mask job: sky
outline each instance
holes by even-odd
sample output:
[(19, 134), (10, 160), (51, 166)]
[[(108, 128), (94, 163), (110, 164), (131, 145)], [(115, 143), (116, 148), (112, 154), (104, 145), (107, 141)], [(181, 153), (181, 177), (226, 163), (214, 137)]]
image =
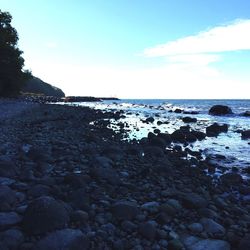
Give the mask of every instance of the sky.
[(52, 0), (0, 0), (0, 10), (9, 11), (13, 17), (12, 24), (17, 30), (19, 35), (19, 48), (24, 52), (25, 68), (30, 69), (35, 76), (62, 89), (66, 95), (130, 98), (157, 98), (214, 99), (221, 98), (250, 99), (250, 0), (244, 0), (147, 0), (74, 0), (70, 1)]

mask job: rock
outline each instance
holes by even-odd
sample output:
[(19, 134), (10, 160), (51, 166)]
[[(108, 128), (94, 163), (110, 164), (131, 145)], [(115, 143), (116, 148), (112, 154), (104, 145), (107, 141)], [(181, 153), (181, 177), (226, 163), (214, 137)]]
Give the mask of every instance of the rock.
[(203, 226), (205, 231), (209, 234), (216, 237), (220, 237), (224, 235), (225, 233), (225, 228), (213, 220), (209, 218), (202, 218), (200, 221), (200, 222)]
[(184, 248), (184, 247), (180, 240), (178, 239), (174, 239), (170, 241), (169, 240), (168, 248), (166, 249), (171, 250), (183, 250)]
[(190, 193), (188, 194), (182, 195), (182, 202), (184, 206), (184, 207), (194, 209), (204, 208), (208, 205), (208, 201), (206, 199), (199, 195), (195, 193)]
[(184, 143), (186, 141), (186, 137), (184, 132), (183, 131), (179, 129), (179, 130), (174, 131), (171, 135), (171, 137), (174, 142), (179, 142)]
[(0, 215), (0, 230), (4, 230), (10, 228), (10, 227), (15, 225), (21, 222), (22, 218), (17, 213), (13, 212), (1, 212)]
[(246, 131), (242, 131), (241, 134), (242, 139), (249, 139), (250, 137), (250, 130), (244, 130)]
[(182, 207), (179, 201), (175, 199), (168, 199), (166, 203), (174, 208), (176, 209), (174, 210), (181, 211)]
[(79, 225), (83, 225), (88, 221), (89, 217), (87, 212), (81, 210), (77, 210), (75, 211), (70, 214), (71, 222), (73, 222), (75, 224)]
[(89, 209), (89, 197), (86, 192), (86, 189), (84, 188), (80, 188), (78, 189), (73, 191), (69, 193), (68, 197), (70, 202), (71, 206), (76, 209), (87, 210)]
[(230, 250), (230, 244), (227, 242), (222, 240), (206, 239), (204, 240), (200, 240), (189, 247), (188, 250)]
[(227, 173), (220, 176), (220, 178), (221, 182), (225, 185), (238, 185), (242, 183), (243, 181), (243, 179), (241, 175), (236, 173)]
[(146, 119), (145, 122), (148, 123), (153, 123), (154, 122), (154, 118), (152, 117), (150, 117)]
[[(20, 249), (19, 247), (22, 242), (24, 241), (24, 237), (21, 231), (20, 231), (16, 229), (10, 229), (4, 232), (0, 233), (0, 242), (4, 243), (8, 248), (9, 249), (15, 250), (16, 249)], [(1, 247), (0, 249), (2, 249)]]
[(23, 221), (23, 226), (25, 231), (29, 234), (40, 234), (45, 233), (49, 231), (62, 228), (66, 226), (69, 221), (69, 217), (68, 212), (65, 207), (62, 203), (57, 201), (53, 198), (48, 196), (43, 196), (31, 202), (28, 207), (25, 213)]
[(2, 186), (4, 185), (0, 186), (0, 211), (2, 212), (11, 210), (11, 208), (17, 201), (16, 195), (14, 191), (10, 188), (7, 186)]
[(188, 226), (188, 227), (191, 232), (197, 234), (202, 232), (203, 231), (203, 227), (202, 224), (198, 223), (193, 223)]
[(121, 228), (126, 232), (130, 233), (134, 232), (137, 228), (137, 225), (134, 223), (130, 221), (125, 220), (125, 222), (124, 220), (121, 224)]
[(47, 236), (43, 238), (35, 245), (34, 250), (82, 250), (89, 249), (90, 247), (90, 242), (88, 238), (79, 230), (69, 229), (62, 229), (64, 230), (59, 230), (51, 233)]
[(184, 111), (178, 108), (174, 110), (174, 113), (182, 113)]
[(144, 148), (144, 151), (145, 157), (153, 157), (160, 158), (164, 157), (164, 150), (163, 152), (162, 148), (155, 146), (148, 146)]
[(14, 177), (16, 174), (16, 167), (12, 160), (10, 158), (3, 156), (1, 156), (0, 159), (0, 176), (3, 177)]
[(117, 219), (122, 220), (131, 220), (138, 215), (139, 211), (139, 210), (136, 204), (128, 201), (117, 201), (112, 207), (112, 213)]
[(15, 180), (10, 178), (4, 177), (0, 177), (0, 186), (5, 185), (9, 186), (10, 185), (16, 182), (15, 181)]
[(151, 202), (144, 203), (141, 207), (143, 211), (144, 210), (152, 214), (155, 213), (157, 213), (159, 209), (159, 205), (160, 206), (158, 202), (153, 201)]
[(32, 188), (28, 190), (27, 194), (31, 197), (36, 198), (43, 196), (49, 195), (51, 191), (50, 187), (49, 187), (45, 185), (39, 184), (32, 187)]
[(211, 137), (216, 136), (217, 136), (221, 133), (224, 132), (224, 133), (228, 132), (228, 125), (226, 124), (220, 125), (216, 123), (215, 123), (211, 125), (206, 128), (206, 132), (207, 136)]
[(245, 111), (242, 115), (242, 116), (249, 117), (250, 117), (250, 111)]
[(233, 114), (233, 113), (230, 107), (222, 105), (215, 105), (211, 107), (209, 111), (209, 114), (212, 115), (224, 115)]
[(246, 234), (240, 241), (238, 248), (238, 250), (249, 250), (250, 248), (250, 234)]
[(114, 169), (110, 168), (99, 167), (95, 167), (90, 169), (90, 173), (91, 177), (99, 180), (102, 181), (104, 180), (113, 185), (117, 185), (121, 183), (121, 182), (120, 178), (118, 174)]
[(197, 118), (187, 117), (183, 117), (182, 120), (184, 123), (193, 123), (197, 122)]
[(155, 239), (156, 233), (156, 227), (155, 223), (151, 222), (153, 221), (149, 221), (144, 223), (143, 223), (139, 225), (138, 231), (141, 236), (151, 241), (153, 241)]

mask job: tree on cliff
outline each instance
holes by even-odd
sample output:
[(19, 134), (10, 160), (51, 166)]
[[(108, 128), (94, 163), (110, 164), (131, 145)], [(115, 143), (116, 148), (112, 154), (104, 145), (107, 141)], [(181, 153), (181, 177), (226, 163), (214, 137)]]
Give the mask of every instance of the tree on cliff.
[(7, 12), (2, 12), (0, 9), (0, 96), (13, 96), (19, 93), (20, 90), (25, 81), (31, 76), (31, 73), (23, 70), (24, 63), (24, 59), (22, 57), (22, 52), (17, 46), (18, 39), (18, 35), (16, 29), (11, 26), (12, 16)]

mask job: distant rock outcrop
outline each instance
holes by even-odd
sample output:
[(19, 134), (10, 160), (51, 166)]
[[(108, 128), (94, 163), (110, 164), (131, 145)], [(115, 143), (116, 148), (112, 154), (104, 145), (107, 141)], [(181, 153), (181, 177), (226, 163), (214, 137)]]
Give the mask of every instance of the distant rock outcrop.
[(61, 97), (65, 97), (65, 96), (64, 92), (60, 89), (49, 84), (36, 77), (31, 78), (33, 79), (28, 80), (22, 89), (22, 92), (26, 93), (39, 94), (47, 96)]

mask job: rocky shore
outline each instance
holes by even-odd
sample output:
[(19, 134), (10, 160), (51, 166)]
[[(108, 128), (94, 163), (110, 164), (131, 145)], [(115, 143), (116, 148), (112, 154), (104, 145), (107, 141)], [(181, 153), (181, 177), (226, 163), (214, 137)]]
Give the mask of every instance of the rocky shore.
[(122, 140), (126, 135), (120, 123), (120, 131), (114, 131), (109, 128), (110, 120), (118, 120), (124, 113), (103, 111), (86, 108), (12, 101), (12, 105), (5, 100), (0, 102), (0, 215), (0, 249), (5, 250), (19, 249), (24, 250), (42, 250), (121, 249), (161, 249), (178, 250), (182, 249), (195, 250), (226, 250), (230, 249), (245, 250), (250, 249), (250, 193), (249, 180), (244, 179), (236, 172), (224, 173), (216, 183), (206, 172), (214, 170), (212, 162), (202, 158), (199, 151), (185, 151), (173, 143), (175, 137), (178, 142), (180, 130), (172, 134), (150, 134), (142, 140), (129, 142)]

